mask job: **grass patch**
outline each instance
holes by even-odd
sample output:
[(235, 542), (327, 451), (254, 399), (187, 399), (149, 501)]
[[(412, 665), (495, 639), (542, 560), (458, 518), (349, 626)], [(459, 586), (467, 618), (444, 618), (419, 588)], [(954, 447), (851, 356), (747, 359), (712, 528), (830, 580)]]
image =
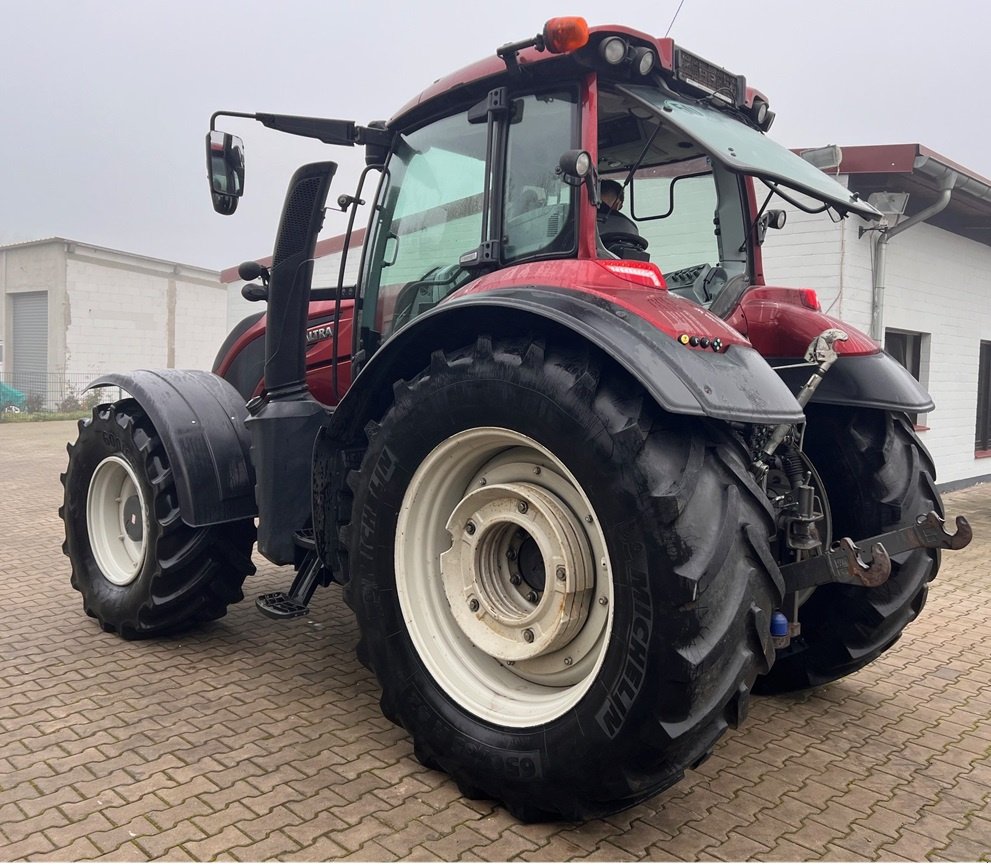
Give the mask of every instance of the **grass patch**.
[(0, 424), (13, 423), (35, 422), (69, 420), (76, 420), (91, 417), (91, 410), (80, 409), (72, 412), (21, 412), (17, 413), (7, 412), (0, 413)]

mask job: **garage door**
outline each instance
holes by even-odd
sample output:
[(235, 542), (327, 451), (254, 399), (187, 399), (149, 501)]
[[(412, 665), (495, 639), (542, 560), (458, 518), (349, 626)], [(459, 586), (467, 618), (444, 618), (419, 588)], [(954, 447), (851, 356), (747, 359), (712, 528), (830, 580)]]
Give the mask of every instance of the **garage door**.
[(12, 362), (13, 386), (26, 395), (37, 394), (47, 398), (48, 308), (48, 292), (32, 292), (11, 294), (12, 306), (12, 344), (9, 356)]

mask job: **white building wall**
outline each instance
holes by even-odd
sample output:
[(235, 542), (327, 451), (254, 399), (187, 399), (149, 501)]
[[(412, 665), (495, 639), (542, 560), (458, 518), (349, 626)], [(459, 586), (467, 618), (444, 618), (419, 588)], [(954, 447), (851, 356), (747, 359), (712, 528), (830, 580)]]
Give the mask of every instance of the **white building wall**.
[(930, 429), (920, 434), (936, 460), (940, 483), (991, 475), (991, 458), (974, 458), (979, 350), (981, 340), (991, 341), (991, 248), (935, 227), (922, 223), (893, 238), (888, 245), (884, 310), (884, 326), (931, 334), (928, 387), (937, 405), (924, 422)]
[(65, 355), (65, 374), (74, 381), (88, 379), (105, 372), (147, 368), (179, 367), (209, 369), (226, 332), (226, 293), (215, 272), (79, 245), (70, 246), (66, 276)]
[(22, 292), (47, 292), (49, 325), (48, 344), (48, 371), (50, 375), (61, 367), (64, 354), (64, 334), (62, 327), (66, 275), (65, 244), (60, 240), (20, 247), (10, 247), (0, 251), (0, 342), (4, 347), (4, 356), (0, 371), (13, 369), (16, 347), (12, 338), (12, 322), (8, 311), (12, 308), (11, 295)]
[(66, 373), (72, 376), (88, 378), (111, 370), (123, 371), (142, 367), (159, 368), (167, 366), (165, 331), (167, 324), (164, 285), (160, 277), (137, 273), (123, 269), (109, 269), (103, 265), (75, 261), (70, 265), (67, 281), (68, 307)]
[(227, 289), (216, 279), (209, 285), (204, 285), (202, 281), (191, 282), (180, 277), (175, 278), (176, 299), (174, 317), (174, 364), (175, 368), (210, 370), (219, 349), (227, 333)]

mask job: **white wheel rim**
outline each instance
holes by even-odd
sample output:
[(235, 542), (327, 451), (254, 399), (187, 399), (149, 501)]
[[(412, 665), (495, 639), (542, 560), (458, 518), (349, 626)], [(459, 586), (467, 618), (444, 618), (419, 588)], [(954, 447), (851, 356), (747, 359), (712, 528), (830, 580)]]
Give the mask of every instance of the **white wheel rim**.
[(109, 456), (99, 464), (91, 477), (86, 504), (88, 534), (92, 552), (101, 571), (108, 581), (119, 586), (128, 585), (139, 575), (145, 560), (148, 530), (147, 511), (142, 491), (135, 474), (129, 463), (117, 456)]
[(502, 428), (476, 428), (446, 439), (427, 456), (415, 473), (401, 505), (396, 534), (395, 567), (399, 601), (413, 644), (432, 677), (457, 704), (481, 719), (508, 727), (529, 727), (551, 721), (574, 707), (592, 686), (602, 665), (612, 625), (613, 591), (611, 568), (604, 537), (590, 501), (572, 474), (551, 452), (527, 436)]

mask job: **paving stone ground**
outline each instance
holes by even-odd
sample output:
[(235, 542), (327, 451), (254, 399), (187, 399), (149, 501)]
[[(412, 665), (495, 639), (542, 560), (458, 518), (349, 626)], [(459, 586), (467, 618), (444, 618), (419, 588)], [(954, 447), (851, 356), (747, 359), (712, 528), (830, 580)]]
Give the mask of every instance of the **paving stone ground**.
[[(890, 652), (858, 674), (814, 691), (784, 698), (755, 698), (746, 724), (723, 739), (710, 759), (671, 790), (636, 808), (585, 824), (521, 824), (491, 802), (465, 800), (447, 778), (416, 763), (406, 734), (379, 715), (377, 682), (355, 659), (356, 626), (336, 587), (318, 592), (310, 616), (284, 625), (260, 616), (250, 601), (235, 606), (227, 617), (191, 635), (131, 643), (101, 632), (70, 587), (58, 511), (67, 440), (76, 438), (73, 422), (0, 425), (0, 860), (363, 860), (609, 860), (808, 861), (991, 860), (991, 486), (978, 486), (946, 496), (948, 514), (968, 514), (978, 538), (966, 551), (947, 555), (923, 615)], [(245, 587), (249, 596), (288, 587), (285, 571), (262, 564)]]

